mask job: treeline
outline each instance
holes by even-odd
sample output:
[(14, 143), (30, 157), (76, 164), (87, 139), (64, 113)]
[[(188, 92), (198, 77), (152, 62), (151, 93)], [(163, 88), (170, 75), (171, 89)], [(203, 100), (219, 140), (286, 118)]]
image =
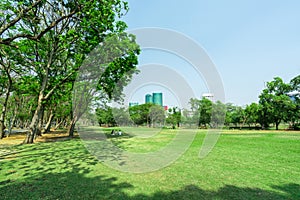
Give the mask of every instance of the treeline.
[(300, 129), (300, 74), (292, 79), (289, 83), (285, 83), (280, 77), (276, 77), (271, 81), (266, 83), (266, 87), (259, 96), (259, 102), (244, 106), (237, 106), (231, 103), (224, 104), (220, 102), (214, 103), (207, 99), (197, 100), (199, 99), (191, 99), (190, 103), (191, 105), (191, 114), (186, 110), (185, 119), (194, 118), (194, 120), (186, 120), (189, 121), (199, 121), (199, 127), (214, 127), (220, 120), (224, 120), (224, 126), (234, 128), (241, 128), (245, 127), (252, 128), (268, 129), (270, 126), (274, 126), (278, 130), (280, 123), (288, 123), (290, 129)]
[(96, 109), (96, 117), (93, 118), (93, 115), (88, 115), (91, 117), (89, 118), (95, 125), (96, 123), (102, 126), (140, 126), (157, 127), (161, 127), (166, 126), (171, 124), (174, 129), (177, 125), (179, 128), (181, 121), (181, 110), (177, 108), (170, 108), (166, 111), (162, 106), (149, 103), (137, 105), (127, 108), (113, 108), (107, 105)]
[(272, 81), (266, 83), (266, 87), (259, 96), (259, 102), (244, 106), (237, 106), (231, 103), (223, 104), (219, 102), (214, 103), (206, 99), (199, 100), (197, 99), (191, 99), (192, 116), (186, 115), (186, 119), (192, 117), (199, 121), (199, 127), (213, 127), (215, 122), (222, 118), (220, 116), (225, 114), (224, 119), (224, 126), (231, 128), (252, 128), (267, 129), (273, 126), (278, 130), (280, 122), (288, 124), (290, 129), (300, 129), (300, 74), (292, 79), (289, 83), (284, 83), (282, 79), (276, 76)]
[(259, 96), (259, 102), (244, 106), (237, 106), (231, 103), (225, 104), (219, 101), (215, 102), (205, 98), (201, 99), (191, 99), (189, 103), (191, 108), (187, 109), (171, 108), (165, 112), (161, 106), (150, 104), (144, 104), (135, 106), (128, 108), (112, 108), (108, 106), (96, 109), (96, 122), (100, 125), (116, 125), (127, 126), (142, 125), (151, 127), (160, 126), (170, 126), (174, 128), (178, 126), (206, 128), (212, 128), (223, 127), (232, 128), (267, 129), (273, 126), (278, 130), (280, 122), (288, 124), (290, 129), (300, 129), (300, 74), (287, 83), (284, 83), (282, 79), (277, 77), (272, 81), (266, 83), (266, 87)]
[[(130, 81), (132, 74), (136, 73), (137, 57), (139, 53), (139, 47), (135, 42), (135, 36), (125, 33), (126, 24), (119, 20), (128, 10), (128, 4), (121, 0), (105, 0), (101, 1), (93, 0), (89, 1), (77, 0), (54, 1), (32, 0), (17, 1), (11, 0), (2, 0), (0, 4), (0, 108), (0, 138), (4, 138), (5, 128), (9, 132), (14, 127), (25, 128), (29, 130), (24, 143), (32, 143), (35, 137), (43, 132), (48, 132), (51, 126), (54, 128), (63, 127), (67, 128), (69, 135), (73, 137), (74, 127), (80, 116), (74, 110), (73, 93), (78, 73), (85, 73), (86, 77), (81, 83), (90, 81), (92, 71), (83, 72), (80, 67), (89, 60), (89, 65), (103, 72), (96, 88), (98, 95), (98, 101), (106, 101), (113, 98), (111, 94), (115, 85), (121, 81), (123, 85), (117, 93)], [(95, 60), (91, 60), (91, 52), (98, 55)]]

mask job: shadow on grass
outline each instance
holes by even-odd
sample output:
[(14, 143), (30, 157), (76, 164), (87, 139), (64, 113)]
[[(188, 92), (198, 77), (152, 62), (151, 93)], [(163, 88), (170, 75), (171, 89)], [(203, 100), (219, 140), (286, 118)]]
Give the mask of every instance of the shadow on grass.
[[(98, 172), (102, 175), (94, 175), (95, 166), (98, 162), (83, 146), (79, 139), (59, 142), (17, 146), (14, 150), (19, 152), (12, 160), (3, 159), (0, 164), (0, 198), (3, 199), (98, 199), (131, 199), (135, 200), (144, 199), (148, 200), (153, 199), (215, 199), (226, 199), (224, 200), (240, 199), (244, 200), (249, 199), (300, 199), (300, 185), (294, 183), (272, 186), (273, 190), (265, 190), (258, 188), (243, 188), (230, 185), (226, 185), (216, 191), (205, 190), (195, 185), (188, 185), (178, 190), (156, 192), (150, 195), (145, 195), (143, 191), (139, 191), (134, 195), (128, 195), (128, 191), (132, 190), (135, 186), (128, 181), (124, 182), (120, 182), (118, 178), (106, 172)], [(156, 184), (160, 184), (158, 179)]]
[(179, 190), (168, 192), (158, 192), (152, 195), (138, 194), (130, 197), (126, 192), (134, 187), (129, 183), (124, 182), (120, 183), (116, 183), (118, 179), (115, 177), (100, 176), (89, 178), (75, 170), (76, 171), (62, 173), (42, 175), (36, 177), (32, 177), (21, 182), (11, 182), (7, 180), (0, 182), (0, 191), (1, 199), (82, 199), (111, 199), (138, 200), (143, 199), (147, 200), (154, 199), (160, 200), (165, 199), (177, 199), (196, 200), (203, 199), (208, 200), (212, 199), (235, 200), (245, 200), (254, 199), (252, 200), (265, 199), (280, 200), (284, 199), (295, 200), (300, 198), (299, 192), (300, 190), (300, 185), (296, 184), (291, 184), (273, 187), (281, 191), (282, 192), (276, 192), (263, 190), (256, 188), (241, 188), (230, 185), (225, 186), (216, 191), (210, 191), (204, 190), (194, 185), (189, 185)]
[(0, 191), (1, 199), (121, 199), (125, 194), (123, 191), (124, 189), (132, 187), (129, 183), (120, 183), (116, 184), (115, 182), (118, 178), (103, 176), (98, 176), (91, 178), (84, 177), (87, 171), (81, 172), (81, 169), (78, 168), (73, 171), (61, 173), (54, 173), (42, 174), (39, 176), (28, 177), (28, 178), (21, 182), (15, 182), (11, 180), (0, 181)]

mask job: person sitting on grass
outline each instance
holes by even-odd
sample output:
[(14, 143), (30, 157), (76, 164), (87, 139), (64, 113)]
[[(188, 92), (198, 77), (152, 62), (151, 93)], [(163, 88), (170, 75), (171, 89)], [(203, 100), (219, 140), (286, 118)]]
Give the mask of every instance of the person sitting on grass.
[(119, 136), (123, 135), (122, 134), (121, 130), (119, 130), (118, 133)]
[(111, 135), (115, 135), (115, 131), (114, 129), (111, 131)]

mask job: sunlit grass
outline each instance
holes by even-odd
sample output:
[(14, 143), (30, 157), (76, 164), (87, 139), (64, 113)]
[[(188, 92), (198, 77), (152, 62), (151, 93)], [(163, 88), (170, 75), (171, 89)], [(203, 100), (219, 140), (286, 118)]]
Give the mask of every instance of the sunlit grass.
[[(11, 147), (0, 156), (0, 199), (7, 199), (300, 199), (300, 133), (296, 132), (272, 131), (224, 131), (212, 152), (202, 160), (198, 158), (199, 150), (205, 136), (205, 132), (200, 131), (191, 145), (184, 155), (175, 161), (172, 165), (151, 173), (139, 174), (126, 173), (114, 170), (102, 164), (84, 148), (82, 141), (78, 139), (44, 143), (38, 143), (31, 145), (22, 145)], [(171, 130), (162, 130), (157, 135), (147, 138), (125, 135), (121, 137), (109, 137), (113, 142), (123, 148), (135, 152), (146, 152), (158, 150), (173, 139), (177, 131)]]

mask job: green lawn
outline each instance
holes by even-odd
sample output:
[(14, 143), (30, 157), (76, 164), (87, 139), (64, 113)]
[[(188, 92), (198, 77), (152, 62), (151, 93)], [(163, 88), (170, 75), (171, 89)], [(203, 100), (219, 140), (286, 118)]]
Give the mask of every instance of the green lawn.
[[(190, 147), (182, 156), (169, 166), (154, 172), (140, 174), (121, 172), (110, 168), (99, 161), (87, 151), (81, 139), (77, 138), (70, 140), (9, 147), (2, 146), (0, 150), (0, 186), (0, 199), (189, 199), (300, 199), (300, 132), (268, 131), (224, 131), (220, 137), (217, 144), (211, 153), (202, 160), (197, 157), (206, 132), (200, 132), (196, 136), (194, 141)], [(157, 150), (170, 142), (174, 137), (176, 132), (172, 130), (163, 130), (159, 133), (149, 133), (145, 128), (140, 131), (145, 137), (125, 134), (121, 137), (111, 137), (110, 140), (116, 145), (131, 152), (144, 153)]]

